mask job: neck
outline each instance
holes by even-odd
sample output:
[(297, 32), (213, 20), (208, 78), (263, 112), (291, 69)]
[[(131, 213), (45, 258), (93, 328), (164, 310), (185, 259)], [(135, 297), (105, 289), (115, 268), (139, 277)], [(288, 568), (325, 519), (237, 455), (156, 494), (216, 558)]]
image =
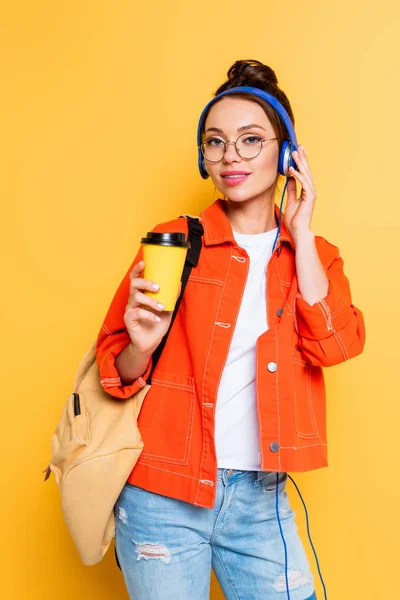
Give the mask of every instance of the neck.
[(257, 234), (269, 231), (277, 227), (275, 216), (274, 203), (273, 199), (257, 198), (241, 202), (226, 200), (225, 211), (233, 230), (238, 233), (249, 234)]

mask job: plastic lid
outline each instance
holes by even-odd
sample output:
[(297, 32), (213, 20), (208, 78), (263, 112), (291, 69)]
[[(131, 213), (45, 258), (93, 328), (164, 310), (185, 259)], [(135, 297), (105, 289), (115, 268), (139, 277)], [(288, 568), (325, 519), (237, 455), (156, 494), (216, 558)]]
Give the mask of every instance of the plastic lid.
[(184, 233), (176, 232), (165, 233), (153, 232), (148, 232), (146, 237), (142, 238), (141, 241), (142, 244), (150, 244), (168, 246), (173, 246), (186, 248), (190, 248), (190, 243), (186, 240), (186, 236)]

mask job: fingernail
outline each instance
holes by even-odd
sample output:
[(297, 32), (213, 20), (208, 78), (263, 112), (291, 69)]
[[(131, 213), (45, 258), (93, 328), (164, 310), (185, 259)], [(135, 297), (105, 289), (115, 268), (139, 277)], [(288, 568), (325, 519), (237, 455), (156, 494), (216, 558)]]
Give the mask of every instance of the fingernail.
[(164, 305), (160, 303), (157, 303), (157, 308), (161, 310), (165, 309), (164, 308)]
[(159, 285), (157, 284), (153, 284), (153, 286), (152, 286), (154, 290), (159, 290)]

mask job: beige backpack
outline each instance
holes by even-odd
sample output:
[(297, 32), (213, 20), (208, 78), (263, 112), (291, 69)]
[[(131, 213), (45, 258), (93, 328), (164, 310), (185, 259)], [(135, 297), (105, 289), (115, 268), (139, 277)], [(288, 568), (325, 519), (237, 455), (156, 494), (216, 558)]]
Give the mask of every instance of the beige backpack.
[(197, 265), (200, 253), (203, 229), (198, 219), (187, 216), (190, 247), (183, 272), (181, 293), (175, 308), (170, 327), (153, 356), (152, 370), (145, 386), (130, 398), (124, 400), (111, 397), (101, 388), (94, 344), (82, 360), (76, 375), (73, 392), (68, 398), (52, 439), (52, 456), (49, 466), (45, 469), (47, 481), (52, 471), (60, 490), (64, 518), (82, 561), (85, 565), (93, 565), (101, 560), (109, 547), (115, 532), (114, 505), (142, 451), (143, 444), (137, 424), (137, 419), (145, 396), (150, 387), (152, 375), (166, 342), (180, 304), (192, 267)]

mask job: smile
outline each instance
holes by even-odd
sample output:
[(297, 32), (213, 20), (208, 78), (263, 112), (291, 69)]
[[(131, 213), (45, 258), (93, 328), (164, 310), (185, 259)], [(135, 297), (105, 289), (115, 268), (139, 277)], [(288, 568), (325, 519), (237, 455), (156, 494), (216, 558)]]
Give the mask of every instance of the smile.
[(247, 173), (236, 173), (232, 174), (229, 174), (221, 175), (227, 185), (237, 185), (244, 181), (251, 174)]

